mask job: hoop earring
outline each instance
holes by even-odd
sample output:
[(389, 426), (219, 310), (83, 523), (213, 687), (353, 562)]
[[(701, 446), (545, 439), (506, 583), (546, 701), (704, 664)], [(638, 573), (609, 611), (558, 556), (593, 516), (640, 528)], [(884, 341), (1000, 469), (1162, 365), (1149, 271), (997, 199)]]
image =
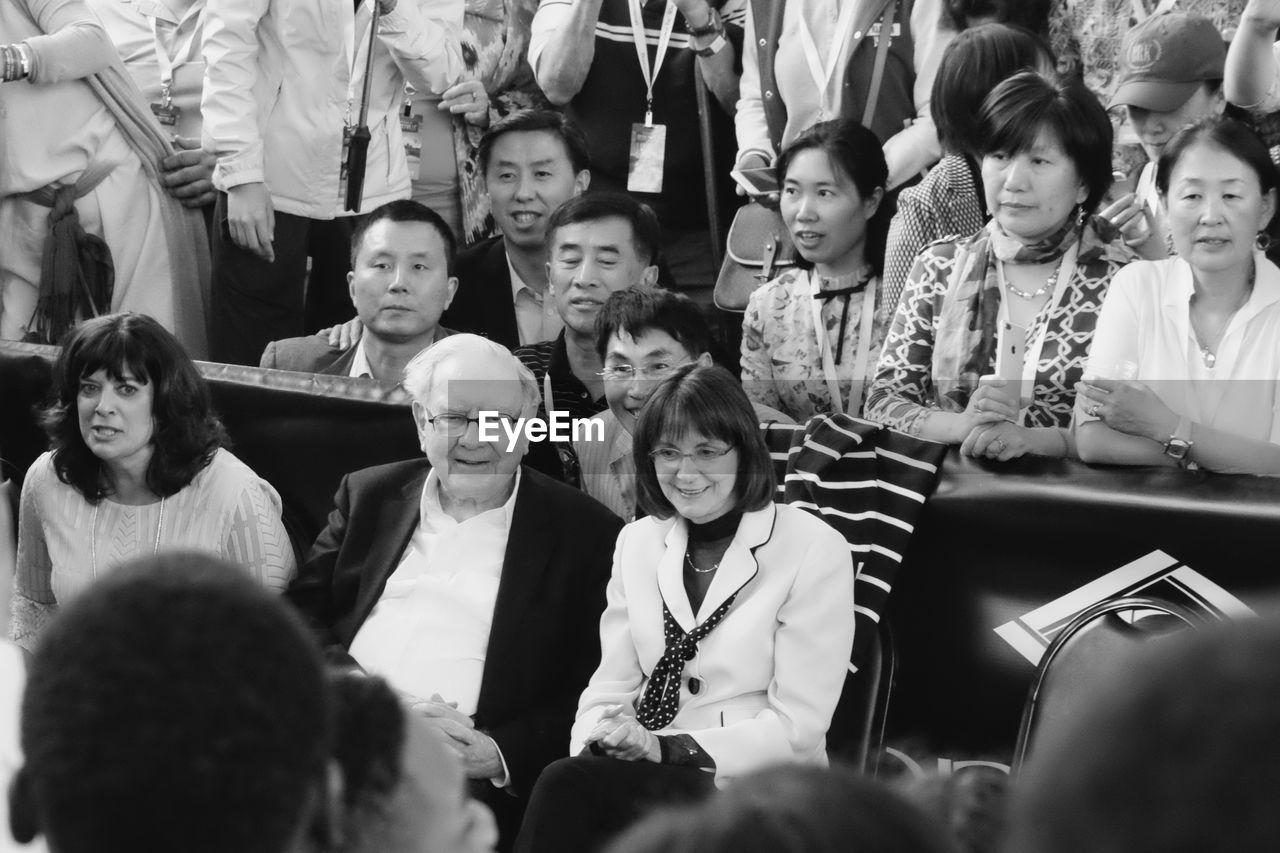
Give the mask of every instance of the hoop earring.
[(1257, 250), (1266, 253), (1270, 248), (1272, 243), (1272, 239), (1270, 235), (1264, 231), (1259, 231), (1255, 239), (1255, 246)]

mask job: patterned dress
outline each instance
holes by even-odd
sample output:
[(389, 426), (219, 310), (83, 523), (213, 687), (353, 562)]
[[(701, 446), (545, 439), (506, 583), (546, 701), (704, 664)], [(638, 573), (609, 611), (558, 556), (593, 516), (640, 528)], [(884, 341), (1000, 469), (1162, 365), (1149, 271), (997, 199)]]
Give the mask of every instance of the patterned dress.
[[(748, 397), (754, 402), (777, 409), (800, 422), (818, 413), (830, 413), (836, 410), (823, 374), (822, 353), (814, 328), (808, 271), (792, 269), (753, 292), (744, 316), (741, 350), (741, 377)], [(842, 343), (839, 339), (844, 296), (832, 298), (822, 307), (823, 330), (833, 350), (842, 350), (837, 387), (846, 406), (855, 382), (862, 384), (868, 379), (893, 315), (893, 304), (887, 302), (877, 280), (867, 286), (876, 286), (875, 310), (866, 376), (853, 376), (862, 319), (863, 296), (860, 292), (849, 296), (849, 309)]]
[[(932, 410), (954, 411), (960, 401), (938, 396), (932, 374), (934, 344), (958, 257), (986, 232), (962, 240), (935, 243), (918, 256), (887, 338), (867, 400), (866, 417), (916, 436)], [(1024, 416), (1024, 427), (1068, 427), (1075, 398), (1074, 384), (1082, 377), (1100, 308), (1113, 274), (1136, 257), (1123, 243), (1104, 243), (1094, 230), (1087, 227), (1082, 236), (1074, 274), (1057, 301), (1047, 302), (1026, 332), (1027, 353), (1034, 352), (1033, 343), (1044, 335), (1035, 377), (1033, 400)], [(994, 357), (986, 373), (994, 373)]]

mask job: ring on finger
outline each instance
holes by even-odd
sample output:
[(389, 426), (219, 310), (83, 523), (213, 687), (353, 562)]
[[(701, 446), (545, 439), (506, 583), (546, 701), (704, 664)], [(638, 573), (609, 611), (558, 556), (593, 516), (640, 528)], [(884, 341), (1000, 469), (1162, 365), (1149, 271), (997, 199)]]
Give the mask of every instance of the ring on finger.
[(992, 443), (992, 447), (999, 453), (1003, 452), (1006, 448), (1006, 443), (1002, 438), (998, 438)]
[(1089, 407), (1087, 413), (1092, 417), (1097, 417), (1099, 412), (1100, 406), (1095, 403)]

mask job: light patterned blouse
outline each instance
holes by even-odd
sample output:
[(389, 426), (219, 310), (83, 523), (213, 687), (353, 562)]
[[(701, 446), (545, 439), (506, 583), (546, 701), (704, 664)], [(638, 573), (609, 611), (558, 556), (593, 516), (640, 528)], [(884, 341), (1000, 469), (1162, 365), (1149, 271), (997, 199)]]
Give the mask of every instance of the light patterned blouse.
[[(50, 451), (40, 456), (29, 469), (21, 492), (16, 589), (17, 597), (39, 605), (66, 604), (95, 579), (128, 559), (167, 550), (188, 549), (214, 554), (238, 565), (266, 587), (282, 590), (296, 571), (295, 556), (281, 518), (281, 502), (277, 492), (230, 452), (219, 448), (209, 465), (197, 474), (186, 488), (158, 503), (138, 506), (124, 505), (105, 498), (95, 506), (57, 476)], [(15, 617), (22, 604), (15, 599)]]
[[(741, 379), (750, 400), (779, 410), (800, 423), (815, 414), (836, 411), (824, 374), (822, 352), (814, 327), (809, 272), (793, 268), (754, 291), (744, 314), (741, 350)], [(861, 333), (864, 298), (862, 292), (826, 299), (821, 311), (823, 332), (833, 351), (841, 350), (840, 363), (836, 365), (837, 385), (843, 406), (847, 406), (854, 386), (868, 381), (893, 317), (894, 304), (887, 303), (876, 279), (867, 285), (876, 287), (868, 360), (862, 376), (854, 376), (858, 340)], [(840, 334), (841, 316), (845, 298), (850, 302), (842, 343)], [(849, 283), (842, 279), (823, 286), (828, 290)]]

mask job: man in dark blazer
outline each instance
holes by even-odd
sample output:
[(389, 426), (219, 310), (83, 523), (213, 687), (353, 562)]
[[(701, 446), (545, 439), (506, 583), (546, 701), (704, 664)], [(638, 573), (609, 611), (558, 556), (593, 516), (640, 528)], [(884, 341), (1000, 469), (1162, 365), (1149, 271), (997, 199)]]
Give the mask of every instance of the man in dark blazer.
[(496, 812), (505, 850), (513, 842), (528, 794), (543, 766), (565, 754), (578, 698), (599, 661), (599, 624), (620, 520), (592, 498), (519, 464), (528, 439), (486, 441), (484, 419), (498, 413), (508, 428), (537, 412), (538, 389), (527, 371), (501, 346), (464, 333), (449, 338), (419, 355), (410, 365), (405, 380), (426, 458), (360, 470), (343, 479), (326, 529), (322, 532), (286, 594), (317, 630), (332, 660), (383, 675), (429, 723), (466, 767), (476, 793)]
[(369, 377), (390, 388), (399, 383), (407, 363), (422, 350), (454, 332), (440, 325), (441, 315), (453, 297), (458, 285), (455, 275), (455, 238), (444, 220), (430, 208), (410, 200), (398, 200), (381, 205), (360, 221), (352, 235), (351, 254), (352, 271), (347, 274), (350, 296), (364, 329), (360, 340), (345, 348), (331, 346), (326, 337), (315, 335), (273, 341), (266, 346), (260, 361), (260, 367), (340, 376)]
[(588, 146), (580, 131), (559, 113), (543, 109), (518, 112), (495, 124), (483, 137), (477, 155), (496, 223), (502, 235), (473, 245), (459, 253), (457, 268), (458, 290), (441, 322), (453, 329), (482, 335), (511, 348), (554, 338), (561, 327), (553, 300), (548, 297), (546, 234), (550, 215), (562, 202), (585, 191), (590, 181)]

